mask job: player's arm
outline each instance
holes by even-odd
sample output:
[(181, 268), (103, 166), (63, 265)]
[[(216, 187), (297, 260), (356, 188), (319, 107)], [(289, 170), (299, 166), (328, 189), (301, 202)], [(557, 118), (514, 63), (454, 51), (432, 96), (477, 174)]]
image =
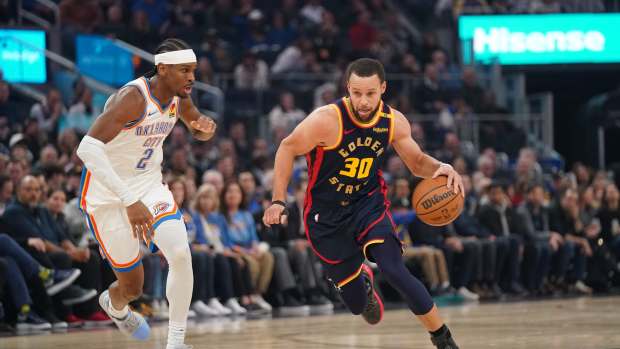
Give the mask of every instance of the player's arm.
[(111, 99), (102, 114), (98, 117), (78, 146), (77, 155), (83, 161), (86, 168), (111, 191), (116, 194), (127, 208), (128, 216), (134, 230), (134, 237), (139, 238), (141, 233), (145, 240), (149, 240), (153, 217), (148, 209), (139, 199), (136, 193), (132, 192), (127, 184), (115, 172), (105, 151), (105, 144), (118, 135), (127, 123), (140, 117), (145, 112), (146, 102), (137, 88), (128, 88), (120, 89)]
[[(292, 133), (281, 142), (276, 154), (274, 167), (273, 186), (272, 202), (284, 202), (286, 198), (287, 187), (291, 176), (295, 157), (308, 153), (317, 146), (324, 146), (329, 144), (330, 131), (334, 133), (339, 132), (337, 125), (337, 116), (334, 109), (329, 106), (324, 106), (314, 111), (295, 128)], [(283, 205), (277, 203), (266, 210), (262, 221), (267, 225), (276, 224), (280, 223), (281, 215), (284, 209)], [(329, 127), (331, 119), (333, 119), (334, 127)]]
[(199, 110), (195, 106), (190, 97), (186, 98), (180, 98), (180, 103), (179, 108), (180, 118), (195, 138), (202, 141), (206, 141), (210, 139), (214, 136), (216, 129), (216, 123), (210, 118), (201, 114)]
[(460, 175), (448, 164), (442, 163), (434, 158), (423, 152), (419, 146), (411, 136), (411, 127), (408, 121), (401, 112), (394, 111), (394, 133), (392, 145), (399, 156), (414, 175), (425, 178), (431, 177), (434, 178), (440, 175), (445, 175), (449, 178), (447, 184), (450, 188), (454, 183), (454, 191), (464, 193), (462, 181)]

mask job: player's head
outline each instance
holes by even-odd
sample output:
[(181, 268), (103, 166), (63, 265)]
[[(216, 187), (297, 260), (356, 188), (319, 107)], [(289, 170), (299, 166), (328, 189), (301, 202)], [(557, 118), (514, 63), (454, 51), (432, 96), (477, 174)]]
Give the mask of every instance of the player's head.
[(195, 78), (194, 72), (197, 66), (197, 62), (195, 54), (188, 44), (181, 40), (171, 38), (163, 41), (157, 48), (155, 54), (155, 66), (153, 70), (145, 75), (148, 77), (157, 76), (167, 87), (175, 92), (175, 94), (182, 98), (187, 98), (190, 94)]
[(377, 60), (366, 58), (362, 58), (356, 60), (349, 64), (345, 73), (346, 88), (355, 114), (362, 119), (368, 119), (372, 117), (379, 106), (381, 95), (385, 92), (386, 88), (385, 73), (383, 65)]

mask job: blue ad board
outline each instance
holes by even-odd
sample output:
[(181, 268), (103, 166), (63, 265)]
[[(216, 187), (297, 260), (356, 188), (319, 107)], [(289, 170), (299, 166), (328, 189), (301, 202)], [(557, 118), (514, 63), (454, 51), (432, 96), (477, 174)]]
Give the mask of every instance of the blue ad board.
[(11, 83), (28, 83), (41, 84), (47, 82), (46, 63), (46, 58), (44, 52), (46, 48), (46, 39), (45, 32), (40, 30), (6, 29), (0, 29), (0, 66), (5, 80)]
[(76, 38), (76, 62), (81, 73), (95, 79), (114, 86), (122, 86), (127, 82), (134, 79), (134, 70), (131, 53), (116, 45), (110, 40), (102, 36), (94, 35), (78, 35)]

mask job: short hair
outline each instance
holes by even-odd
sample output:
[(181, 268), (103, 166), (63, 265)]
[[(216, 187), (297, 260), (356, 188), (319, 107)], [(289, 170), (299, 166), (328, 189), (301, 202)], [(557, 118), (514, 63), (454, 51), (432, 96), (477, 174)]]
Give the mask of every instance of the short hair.
[[(168, 38), (159, 44), (156, 49), (155, 54), (159, 54), (161, 53), (178, 51), (182, 50), (191, 49), (191, 47), (184, 41), (180, 39), (174, 38)], [(150, 78), (157, 74), (157, 66), (154, 64), (153, 68), (144, 75), (145, 77)]]
[(362, 77), (370, 77), (377, 74), (382, 84), (385, 80), (385, 71), (382, 63), (377, 60), (369, 58), (360, 58), (350, 63), (347, 68), (345, 74), (345, 82), (348, 82), (352, 74)]

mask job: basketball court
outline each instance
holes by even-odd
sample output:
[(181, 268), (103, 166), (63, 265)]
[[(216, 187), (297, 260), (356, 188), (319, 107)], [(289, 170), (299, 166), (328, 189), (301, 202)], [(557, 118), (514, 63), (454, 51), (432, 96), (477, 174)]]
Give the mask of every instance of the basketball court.
[[(504, 303), (477, 304), (443, 307), (441, 312), (450, 326), (462, 349), (507, 348), (546, 349), (552, 348), (573, 349), (620, 349), (620, 297), (606, 297), (602, 298), (581, 298)], [(428, 336), (406, 310), (393, 310), (386, 312), (383, 322), (372, 328), (360, 318), (344, 313), (328, 316), (250, 320), (216, 319), (197, 322), (189, 327), (188, 342), (198, 348), (288, 349), (353, 348), (402, 349), (409, 348), (432, 349)], [(56, 334), (0, 338), (0, 349), (53, 348), (72, 349), (72, 346), (88, 349), (112, 349), (165, 348), (166, 327), (164, 322), (155, 326), (152, 340), (146, 343), (138, 343), (127, 339), (112, 327), (89, 331), (79, 330)]]

